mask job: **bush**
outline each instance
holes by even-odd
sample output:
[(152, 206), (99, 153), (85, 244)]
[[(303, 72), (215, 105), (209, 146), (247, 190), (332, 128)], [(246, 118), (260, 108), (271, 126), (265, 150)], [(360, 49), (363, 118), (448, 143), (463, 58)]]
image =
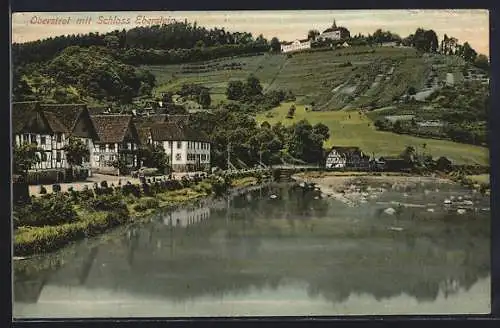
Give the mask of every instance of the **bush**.
[(223, 195), (227, 192), (231, 185), (230, 179), (227, 177), (223, 178), (221, 177), (217, 177), (212, 179), (211, 184), (211, 189), (213, 193), (214, 193), (216, 197), (219, 197)]
[(77, 220), (77, 214), (72, 205), (71, 200), (67, 196), (59, 194), (55, 194), (53, 195), (45, 195), (47, 197), (35, 198), (30, 205), (25, 205), (15, 209), (18, 219), (18, 224), (22, 226), (33, 226), (37, 227), (49, 225), (58, 225), (73, 222)]
[(47, 190), (43, 185), (41, 186), (40, 187), (40, 194), (47, 194)]
[(89, 200), (87, 204), (88, 208), (95, 211), (118, 211), (123, 210), (128, 212), (128, 210), (125, 203), (120, 195), (105, 195), (97, 198)]
[(125, 196), (132, 195), (138, 198), (142, 195), (141, 194), (140, 186), (136, 185), (129, 184), (127, 183), (121, 187), (122, 193)]
[(154, 209), (159, 207), (159, 202), (157, 199), (153, 198), (143, 198), (139, 200), (138, 204), (137, 204), (133, 207), (135, 211), (140, 212), (146, 211), (146, 210), (150, 209)]
[(52, 185), (52, 191), (55, 193), (57, 193), (61, 191), (61, 186), (59, 184), (56, 184)]
[(108, 188), (108, 184), (107, 181), (102, 181), (100, 184), (101, 188)]

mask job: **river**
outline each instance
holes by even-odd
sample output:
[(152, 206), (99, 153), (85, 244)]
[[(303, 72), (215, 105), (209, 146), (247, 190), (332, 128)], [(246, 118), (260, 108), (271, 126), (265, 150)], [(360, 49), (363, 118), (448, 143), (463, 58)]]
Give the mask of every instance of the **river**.
[[(274, 185), (207, 205), (199, 205), (173, 212), (158, 213), (147, 223), (132, 227), (122, 227), (103, 236), (76, 243), (57, 252), (32, 259), (14, 262), (14, 302), (13, 313), (15, 318), (109, 317), (261, 316), (353, 315), (490, 313), (490, 226), (489, 199), (479, 194), (470, 195), (475, 205), (460, 215), (454, 207), (442, 205), (445, 199), (456, 198), (471, 194), (459, 186), (449, 185), (421, 185), (403, 193), (389, 188), (355, 206), (348, 206), (338, 200), (291, 185)], [(395, 213), (383, 212), (390, 206), (396, 209)], [(395, 206), (393, 202), (401, 202), (409, 206)]]

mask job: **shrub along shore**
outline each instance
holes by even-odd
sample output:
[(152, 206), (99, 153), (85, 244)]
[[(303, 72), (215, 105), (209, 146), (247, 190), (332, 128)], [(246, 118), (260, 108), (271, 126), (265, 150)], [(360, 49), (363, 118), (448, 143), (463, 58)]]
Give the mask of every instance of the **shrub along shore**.
[(26, 256), (50, 252), (61, 248), (72, 242), (101, 234), (117, 226), (129, 223), (140, 222), (158, 210), (172, 209), (209, 196), (219, 197), (225, 194), (232, 188), (241, 188), (258, 184), (270, 178), (270, 174), (266, 172), (249, 172), (220, 176), (186, 178), (180, 180), (168, 180), (148, 182), (141, 185), (126, 184), (122, 186), (109, 187), (105, 181), (99, 186), (81, 191), (72, 191), (61, 193), (48, 194), (32, 199), (30, 204), (15, 205), (13, 214), (14, 228), (14, 256)]

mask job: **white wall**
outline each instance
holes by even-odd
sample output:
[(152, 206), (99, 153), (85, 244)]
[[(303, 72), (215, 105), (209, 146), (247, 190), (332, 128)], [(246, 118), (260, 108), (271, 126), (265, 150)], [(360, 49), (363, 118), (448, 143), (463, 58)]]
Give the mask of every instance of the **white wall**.
[[(172, 165), (179, 165), (196, 164), (198, 156), (200, 156), (200, 164), (210, 164), (210, 143), (195, 142), (189, 141), (173, 141), (173, 146), (170, 141), (163, 141), (162, 145), (169, 159), (173, 158)], [(181, 148), (178, 148), (178, 143), (180, 143)], [(173, 157), (171, 155), (173, 149)]]
[[(17, 145), (19, 146), (25, 142), (36, 142), (39, 148), (44, 149), (46, 157), (44, 161), (36, 164), (34, 168), (37, 169), (68, 168), (65, 153), (62, 149), (68, 141), (66, 136), (63, 132), (60, 138), (60, 142), (57, 142), (57, 135), (42, 134), (24, 133), (23, 134), (15, 135), (15, 140)], [(59, 161), (57, 161), (57, 154), (59, 154)], [(42, 139), (44, 139), (44, 144), (42, 144)]]
[(326, 161), (326, 168), (344, 168), (346, 165), (346, 159), (341, 156), (337, 151), (333, 150), (328, 155)]

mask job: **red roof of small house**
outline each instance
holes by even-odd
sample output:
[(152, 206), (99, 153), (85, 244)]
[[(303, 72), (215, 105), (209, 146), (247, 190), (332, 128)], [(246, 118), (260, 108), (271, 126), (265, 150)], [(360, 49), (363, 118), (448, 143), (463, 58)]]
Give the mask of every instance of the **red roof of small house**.
[(91, 119), (93, 123), (97, 133), (98, 137), (98, 143), (119, 143), (124, 142), (128, 132), (130, 128), (133, 131), (130, 131), (135, 139), (139, 142), (139, 138), (135, 129), (135, 127), (132, 123), (132, 115), (91, 115)]

